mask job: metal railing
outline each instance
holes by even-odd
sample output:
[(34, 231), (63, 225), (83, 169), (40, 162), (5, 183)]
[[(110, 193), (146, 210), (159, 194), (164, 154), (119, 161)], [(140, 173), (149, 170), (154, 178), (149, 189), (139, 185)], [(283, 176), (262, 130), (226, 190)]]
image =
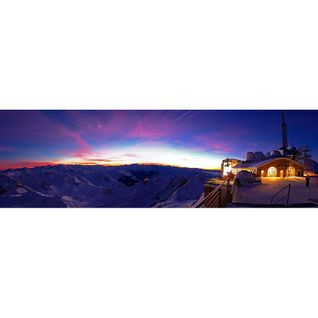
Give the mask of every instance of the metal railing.
[(211, 208), (216, 207), (214, 208), (224, 207), (228, 204), (230, 197), (230, 183), (229, 179), (226, 179), (214, 189), (205, 197), (194, 206), (196, 208)]
[[(287, 206), (289, 202), (290, 194), (291, 184), (289, 183), (273, 195), (271, 199), (271, 204), (276, 204), (286, 198), (286, 204)], [(287, 195), (284, 196), (278, 200), (274, 202), (274, 198), (284, 190), (287, 189)]]

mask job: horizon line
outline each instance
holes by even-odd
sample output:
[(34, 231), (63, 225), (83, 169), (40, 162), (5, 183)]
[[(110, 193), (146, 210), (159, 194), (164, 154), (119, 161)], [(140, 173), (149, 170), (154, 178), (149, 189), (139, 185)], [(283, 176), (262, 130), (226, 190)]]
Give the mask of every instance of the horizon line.
[(0, 164), (0, 171), (14, 170), (21, 169), (30, 169), (43, 167), (62, 166), (97, 166), (112, 167), (129, 166), (133, 165), (148, 166), (160, 166), (169, 167), (184, 168), (191, 169), (212, 170), (221, 170), (221, 168), (215, 168), (217, 167), (209, 168), (193, 167), (168, 164), (156, 163), (149, 163), (145, 162), (139, 163), (115, 164), (101, 164), (91, 163), (93, 164), (87, 163), (72, 162), (70, 163), (63, 163), (45, 162), (45, 164), (41, 164), (41, 162), (35, 163), (34, 165), (30, 166), (24, 166), (22, 165), (18, 167), (15, 167), (1, 168), (1, 161)]

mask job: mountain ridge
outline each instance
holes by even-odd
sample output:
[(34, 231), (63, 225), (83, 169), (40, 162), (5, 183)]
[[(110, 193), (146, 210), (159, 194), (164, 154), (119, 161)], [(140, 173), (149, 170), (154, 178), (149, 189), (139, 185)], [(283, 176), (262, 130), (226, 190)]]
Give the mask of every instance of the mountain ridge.
[(0, 172), (0, 207), (7, 207), (188, 207), (193, 205), (202, 194), (205, 181), (220, 174), (219, 170), (207, 170), (195, 168), (185, 168), (169, 166), (132, 164), (119, 166), (86, 165), (53, 165), (30, 168), (7, 169)]

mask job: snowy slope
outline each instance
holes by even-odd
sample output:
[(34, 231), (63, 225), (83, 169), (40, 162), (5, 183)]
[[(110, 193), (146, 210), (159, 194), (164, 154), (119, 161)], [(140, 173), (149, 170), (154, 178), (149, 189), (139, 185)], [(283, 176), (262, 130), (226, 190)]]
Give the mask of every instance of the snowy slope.
[(219, 171), (209, 171), (197, 169), (150, 165), (132, 165), (112, 167), (98, 166), (65, 165), (32, 168), (12, 169), (0, 172), (0, 207), (184, 207), (191, 206), (199, 198), (203, 191), (203, 186), (206, 180), (219, 174)]

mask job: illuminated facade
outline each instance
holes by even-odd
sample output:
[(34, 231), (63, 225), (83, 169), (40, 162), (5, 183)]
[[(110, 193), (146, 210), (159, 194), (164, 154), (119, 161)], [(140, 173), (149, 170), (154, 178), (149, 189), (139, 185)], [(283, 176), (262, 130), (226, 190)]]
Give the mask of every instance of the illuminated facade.
[(238, 172), (243, 170), (252, 172), (255, 176), (260, 177), (274, 177), (283, 178), (297, 176), (304, 176), (304, 166), (297, 162), (288, 158), (280, 157), (282, 158), (273, 158), (261, 161), (247, 162), (242, 163), (238, 164), (232, 168), (232, 173), (237, 174)]

